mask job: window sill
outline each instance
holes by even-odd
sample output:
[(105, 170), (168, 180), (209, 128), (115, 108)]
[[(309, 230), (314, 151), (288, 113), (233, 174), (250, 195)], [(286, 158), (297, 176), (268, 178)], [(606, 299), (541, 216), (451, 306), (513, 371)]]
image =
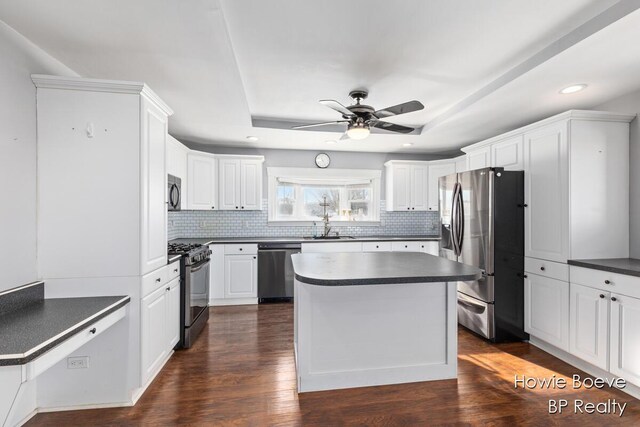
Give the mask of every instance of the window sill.
[[(329, 224), (332, 228), (337, 228), (353, 226), (364, 227), (378, 227), (382, 226), (381, 221), (330, 221)], [(272, 226), (307, 227), (311, 227), (315, 222), (317, 227), (323, 227), (323, 221), (308, 221), (303, 220), (297, 221), (275, 221), (271, 220), (267, 222), (267, 226)]]

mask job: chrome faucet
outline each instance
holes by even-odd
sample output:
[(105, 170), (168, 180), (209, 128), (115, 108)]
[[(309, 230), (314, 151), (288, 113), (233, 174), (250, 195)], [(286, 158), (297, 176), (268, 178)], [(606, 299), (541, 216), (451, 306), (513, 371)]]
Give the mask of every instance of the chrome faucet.
[(328, 237), (332, 227), (330, 226), (329, 225), (329, 215), (327, 211), (327, 207), (330, 205), (327, 202), (327, 197), (325, 194), (323, 197), (323, 203), (320, 205), (323, 206), (323, 224), (324, 224), (322, 237)]

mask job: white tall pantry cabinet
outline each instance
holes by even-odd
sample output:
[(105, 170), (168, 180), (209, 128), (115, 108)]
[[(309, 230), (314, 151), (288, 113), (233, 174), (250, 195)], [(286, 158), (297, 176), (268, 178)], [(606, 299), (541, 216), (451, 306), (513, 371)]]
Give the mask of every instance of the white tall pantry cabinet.
[[(167, 266), (167, 211), (166, 198), (167, 176), (166, 160), (168, 117), (174, 112), (144, 83), (37, 75), (32, 75), (37, 97), (38, 274), (46, 283), (46, 298), (112, 295), (128, 295), (131, 299), (126, 316), (106, 334), (79, 349), (79, 355), (90, 357), (89, 368), (69, 375), (64, 361), (50, 368), (38, 381), (39, 406), (59, 408), (110, 404), (116, 406), (133, 404), (165, 363), (179, 339), (179, 284), (180, 266), (178, 260)], [(172, 165), (179, 169), (187, 165)]]

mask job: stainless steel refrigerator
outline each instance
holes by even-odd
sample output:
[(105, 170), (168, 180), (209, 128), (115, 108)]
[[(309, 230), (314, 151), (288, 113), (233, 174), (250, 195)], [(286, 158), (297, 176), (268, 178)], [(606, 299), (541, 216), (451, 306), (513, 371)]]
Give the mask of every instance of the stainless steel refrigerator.
[(459, 324), (495, 342), (529, 339), (524, 330), (524, 171), (505, 171), (501, 168), (485, 168), (446, 176), (439, 178), (439, 203), (441, 222), (440, 256), (449, 259), (478, 267), (483, 271), (483, 277), (479, 281), (457, 282), (457, 307)]

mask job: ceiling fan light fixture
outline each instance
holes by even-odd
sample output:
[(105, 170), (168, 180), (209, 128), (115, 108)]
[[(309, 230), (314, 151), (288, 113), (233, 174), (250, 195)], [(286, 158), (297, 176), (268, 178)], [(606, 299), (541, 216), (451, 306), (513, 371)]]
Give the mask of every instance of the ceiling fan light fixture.
[(363, 123), (356, 123), (349, 126), (347, 132), (346, 132), (349, 138), (355, 140), (361, 140), (366, 138), (369, 136), (370, 132), (369, 126)]

